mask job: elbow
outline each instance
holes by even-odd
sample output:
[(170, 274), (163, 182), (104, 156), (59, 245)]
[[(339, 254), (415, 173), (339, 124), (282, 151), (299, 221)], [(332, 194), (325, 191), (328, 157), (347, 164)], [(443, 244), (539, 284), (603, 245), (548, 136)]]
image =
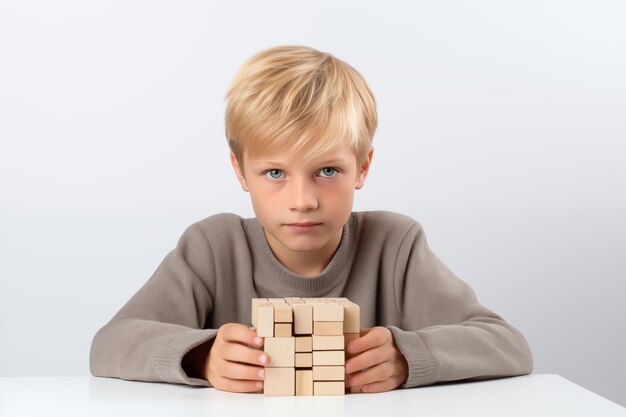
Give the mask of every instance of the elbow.
[(510, 354), (509, 356), (511, 368), (514, 375), (525, 375), (533, 373), (534, 363), (533, 355), (529, 343), (521, 332), (507, 323), (506, 326), (511, 335), (509, 348)]
[(93, 337), (89, 353), (89, 370), (91, 375), (97, 377), (111, 376), (106, 373), (106, 365), (107, 361), (106, 346), (104, 334), (107, 330), (107, 326), (103, 326)]
[(534, 361), (531, 349), (527, 341), (520, 332), (520, 337), (521, 339), (519, 343), (521, 344), (521, 357), (519, 362), (520, 370), (520, 375), (532, 374), (534, 367)]

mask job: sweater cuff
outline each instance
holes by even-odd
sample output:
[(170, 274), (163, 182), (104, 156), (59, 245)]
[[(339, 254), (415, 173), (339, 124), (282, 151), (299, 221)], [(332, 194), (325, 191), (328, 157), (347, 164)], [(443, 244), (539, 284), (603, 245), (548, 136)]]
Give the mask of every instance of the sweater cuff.
[(179, 334), (167, 345), (153, 356), (152, 364), (155, 373), (161, 380), (165, 382), (199, 386), (211, 387), (211, 385), (207, 380), (196, 378), (190, 378), (182, 368), (182, 359), (192, 349), (214, 338), (217, 333), (216, 329), (207, 329), (201, 330), (192, 329)]
[(439, 364), (422, 338), (416, 331), (406, 331), (394, 326), (386, 326), (392, 333), (396, 345), (404, 356), (408, 365), (408, 377), (405, 383), (398, 388), (409, 388), (434, 384), (440, 380), (440, 373)]

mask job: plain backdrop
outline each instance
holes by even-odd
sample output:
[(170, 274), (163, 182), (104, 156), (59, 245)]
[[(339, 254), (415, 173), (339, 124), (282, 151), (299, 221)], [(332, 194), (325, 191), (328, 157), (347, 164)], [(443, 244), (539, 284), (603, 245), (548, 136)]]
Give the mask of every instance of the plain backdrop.
[(619, 1), (246, 1), (0, 1), (0, 376), (88, 376), (88, 353), (92, 337), (147, 280), (189, 224), (221, 211), (253, 216), (248, 195), (241, 191), (229, 163), (223, 123), (225, 92), (236, 70), (250, 55), (273, 45), (301, 44), (329, 52), (353, 65), (370, 82), (378, 101), (379, 122), (372, 168), (364, 189), (357, 193), (354, 210), (386, 209), (404, 213), (422, 222), (431, 248), (458, 275), (474, 288), (480, 301), (524, 332), (534, 353), (536, 373), (557, 373), (625, 406), (626, 225), (626, 3)]

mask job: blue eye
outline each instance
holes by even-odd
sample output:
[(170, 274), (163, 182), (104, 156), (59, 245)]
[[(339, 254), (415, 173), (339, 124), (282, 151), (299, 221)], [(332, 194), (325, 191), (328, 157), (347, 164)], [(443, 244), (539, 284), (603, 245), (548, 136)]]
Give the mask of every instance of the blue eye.
[(272, 179), (279, 179), (284, 175), (282, 171), (278, 169), (271, 169), (267, 171), (266, 171), (264, 175)]
[(335, 176), (338, 172), (335, 168), (329, 167), (327, 167), (320, 170), (320, 176), (325, 177), (331, 177)]

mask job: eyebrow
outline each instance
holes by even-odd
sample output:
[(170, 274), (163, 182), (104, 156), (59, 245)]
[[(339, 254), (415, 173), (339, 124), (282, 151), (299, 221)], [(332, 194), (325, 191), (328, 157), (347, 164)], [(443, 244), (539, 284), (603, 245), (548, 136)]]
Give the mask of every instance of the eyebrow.
[[(264, 161), (251, 161), (249, 165), (256, 166), (260, 165), (265, 166), (279, 166), (277, 167), (288, 165), (288, 162), (270, 161)], [(325, 160), (315, 163), (316, 166), (325, 166), (346, 163), (345, 159), (338, 158), (333, 159)]]
[(315, 165), (329, 165), (345, 163), (346, 162), (344, 159), (336, 158), (334, 159), (333, 159), (321, 161)]

